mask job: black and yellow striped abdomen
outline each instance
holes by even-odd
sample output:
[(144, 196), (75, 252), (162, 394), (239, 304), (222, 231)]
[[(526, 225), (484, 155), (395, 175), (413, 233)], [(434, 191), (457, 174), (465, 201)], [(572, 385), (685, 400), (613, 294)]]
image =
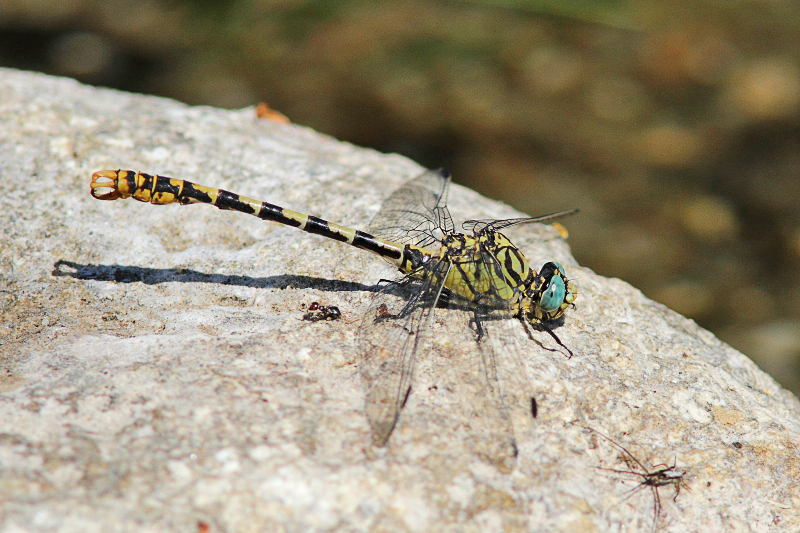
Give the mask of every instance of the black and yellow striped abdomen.
[(320, 218), (285, 209), (279, 206), (245, 197), (222, 189), (213, 188), (178, 179), (127, 170), (105, 170), (93, 173), (90, 188), (93, 197), (102, 200), (114, 200), (132, 197), (138, 201), (161, 205), (176, 203), (183, 205), (195, 203), (209, 204), (223, 210), (231, 210), (253, 215), (259, 218), (295, 227), (309, 233), (320, 235), (380, 255), (408, 273), (417, 266), (410, 263), (413, 254), (408, 253), (409, 246), (382, 240), (367, 233), (326, 221)]

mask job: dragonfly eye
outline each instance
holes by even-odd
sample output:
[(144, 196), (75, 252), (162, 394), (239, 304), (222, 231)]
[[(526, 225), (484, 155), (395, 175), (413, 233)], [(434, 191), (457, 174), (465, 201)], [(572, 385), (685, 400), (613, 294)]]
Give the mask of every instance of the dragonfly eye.
[(551, 278), (549, 283), (543, 291), (541, 295), (540, 306), (546, 313), (551, 313), (559, 309), (563, 302), (566, 295), (566, 290), (564, 282), (560, 275), (555, 275)]
[[(545, 313), (552, 314), (557, 312), (563, 304), (567, 295), (567, 291), (563, 268), (558, 262), (549, 262), (542, 266), (540, 273), (540, 278), (542, 282), (540, 286), (541, 294), (540, 292), (539, 306)], [(552, 316), (549, 318), (556, 318), (556, 316)]]

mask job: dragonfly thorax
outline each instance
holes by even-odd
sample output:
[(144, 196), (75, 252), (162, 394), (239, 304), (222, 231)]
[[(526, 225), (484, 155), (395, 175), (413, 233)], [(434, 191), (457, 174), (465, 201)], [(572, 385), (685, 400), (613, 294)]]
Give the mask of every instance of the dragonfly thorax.
[(508, 309), (517, 310), (527, 287), (532, 286), (535, 280), (534, 274), (522, 252), (503, 235), (492, 230), (472, 236), (454, 232), (443, 236), (439, 243), (440, 247), (432, 259), (438, 265), (439, 275), (446, 276), (444, 284), (451, 294), (468, 301), (494, 309)]

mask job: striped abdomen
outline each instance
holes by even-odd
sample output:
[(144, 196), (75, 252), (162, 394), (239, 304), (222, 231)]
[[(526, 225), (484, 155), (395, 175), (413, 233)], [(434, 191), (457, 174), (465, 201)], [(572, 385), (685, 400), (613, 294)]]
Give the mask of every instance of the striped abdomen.
[(159, 205), (175, 203), (181, 204), (202, 203), (213, 205), (220, 209), (237, 211), (297, 228), (306, 232), (330, 238), (379, 255), (406, 272), (414, 270), (419, 264), (420, 252), (424, 255), (427, 251), (377, 238), (367, 233), (329, 222), (320, 218), (285, 209), (276, 205), (248, 198), (225, 190), (213, 188), (178, 179), (127, 170), (105, 170), (93, 173), (90, 188), (93, 197), (102, 200), (124, 199), (130, 197), (140, 201)]

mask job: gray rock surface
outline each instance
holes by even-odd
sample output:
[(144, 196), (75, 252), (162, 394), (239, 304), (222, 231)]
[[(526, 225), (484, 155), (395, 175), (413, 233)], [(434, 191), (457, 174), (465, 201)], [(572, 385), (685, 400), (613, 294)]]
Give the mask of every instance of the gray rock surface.
[[(88, 194), (89, 175), (99, 169), (129, 168), (184, 178), (364, 228), (389, 193), (422, 169), (404, 158), (357, 148), (300, 127), (257, 119), (252, 109), (226, 111), (82, 86), (71, 80), (0, 69), (0, 357), (0, 523), (3, 531), (208, 531), (648, 531), (654, 524), (653, 495), (648, 487), (628, 495), (641, 479), (600, 469), (629, 469), (619, 449), (580, 426), (594, 427), (626, 447), (646, 466), (675, 463), (688, 487), (674, 502), (672, 485), (659, 488), (662, 510), (654, 525), (662, 531), (800, 531), (800, 403), (743, 355), (620, 280), (603, 278), (575, 264), (564, 241), (549, 227), (518, 228), (513, 234), (536, 268), (547, 259), (560, 260), (579, 287), (578, 301), (556, 333), (576, 355), (569, 360), (545, 332), (528, 336), (516, 322), (493, 325), (498, 371), (519, 456), (506, 463), (479, 452), (479, 441), (508, 438), (505, 425), (480, 407), (471, 337), (463, 313), (443, 310), (433, 326), (436, 338), (420, 354), (412, 393), (386, 448), (372, 447), (359, 369), (358, 332), (378, 280), (395, 276), (380, 258), (289, 228), (205, 206), (157, 207), (130, 201), (98, 202)], [(455, 185), (449, 193), (455, 219), (515, 216), (512, 210)], [(300, 319), (312, 301), (341, 308), (342, 320), (311, 323)], [(537, 400), (538, 417), (530, 417), (530, 397)]]

